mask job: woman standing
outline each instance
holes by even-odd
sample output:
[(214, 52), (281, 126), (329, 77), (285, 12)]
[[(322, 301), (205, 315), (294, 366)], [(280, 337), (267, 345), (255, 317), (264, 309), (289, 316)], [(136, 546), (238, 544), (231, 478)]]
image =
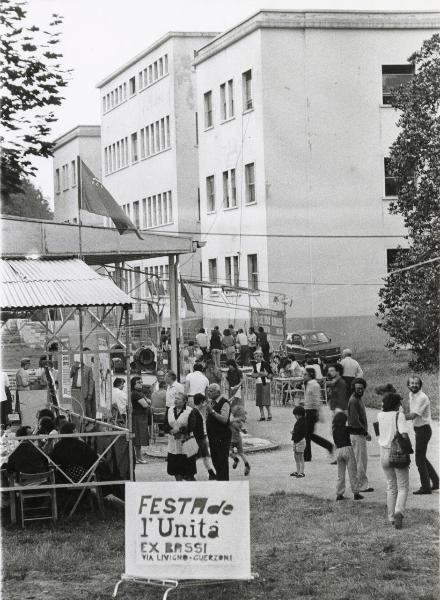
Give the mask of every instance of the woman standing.
[(407, 424), (404, 413), (399, 410), (401, 406), (401, 396), (395, 393), (386, 393), (382, 400), (382, 411), (378, 413), (379, 437), (379, 441), (381, 456), (381, 463), (387, 482), (387, 503), (388, 519), (396, 528), (401, 530), (409, 488), (409, 463), (407, 467), (398, 468), (392, 467), (389, 462), (391, 443), (398, 429), (404, 438), (408, 443), (408, 449), (410, 449), (410, 443)]
[(267, 333), (265, 332), (263, 327), (260, 326), (258, 329), (257, 340), (263, 354), (264, 360), (269, 363), (270, 351), (270, 345), (268, 341)]
[(235, 341), (230, 329), (225, 329), (223, 332), (223, 346), (225, 350), (226, 358), (228, 360), (235, 360)]
[(252, 360), (254, 359), (254, 355), (257, 345), (257, 335), (256, 335), (254, 327), (250, 327), (248, 333), (248, 346), (250, 359)]
[(243, 375), (235, 361), (231, 359), (226, 362), (228, 369), (226, 376), (229, 388), (229, 400), (236, 398), (241, 403), (241, 390)]
[(260, 417), (259, 421), (265, 421), (264, 408), (265, 406), (267, 413), (267, 419), (268, 421), (272, 420), (271, 409), (270, 379), (272, 376), (272, 370), (269, 364), (263, 360), (263, 353), (261, 350), (257, 350), (254, 354), (254, 361), (252, 361), (253, 372), (252, 375), (256, 380), (256, 405), (260, 411)]
[(148, 445), (149, 441), (148, 420), (149, 422), (150, 407), (151, 401), (145, 397), (142, 391), (142, 379), (139, 375), (132, 378), (130, 383), (131, 389), (132, 419), (132, 427), (134, 435), (134, 445), (136, 458), (136, 462), (140, 464), (145, 464), (147, 461), (142, 458), (142, 446)]
[(183, 392), (177, 392), (175, 399), (175, 406), (168, 408), (165, 418), (164, 429), (168, 436), (167, 473), (175, 477), (176, 481), (188, 480), (195, 481), (196, 467), (196, 459), (197, 453), (190, 457), (185, 454), (183, 445), (191, 436), (196, 426), (196, 421), (195, 416), (191, 408), (187, 404), (187, 397)]

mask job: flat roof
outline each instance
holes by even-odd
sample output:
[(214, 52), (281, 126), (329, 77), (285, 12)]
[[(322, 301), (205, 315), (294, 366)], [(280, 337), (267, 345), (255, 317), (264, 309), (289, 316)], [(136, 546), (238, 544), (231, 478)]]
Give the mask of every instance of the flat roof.
[(142, 51), (100, 81), (95, 87), (99, 89), (111, 81), (120, 74), (135, 64), (164, 43), (173, 38), (198, 37), (214, 37), (219, 35), (218, 32), (185, 32), (178, 31), (174, 32), (168, 32)]
[(61, 135), (54, 140), (55, 145), (54, 150), (58, 149), (67, 143), (78, 137), (101, 137), (101, 125), (77, 125), (71, 129)]
[(288, 29), (425, 29), (440, 29), (440, 11), (408, 11), (316, 10), (262, 9), (233, 27), (220, 34), (196, 52), (194, 64), (199, 64), (215, 54), (253, 32), (263, 28)]

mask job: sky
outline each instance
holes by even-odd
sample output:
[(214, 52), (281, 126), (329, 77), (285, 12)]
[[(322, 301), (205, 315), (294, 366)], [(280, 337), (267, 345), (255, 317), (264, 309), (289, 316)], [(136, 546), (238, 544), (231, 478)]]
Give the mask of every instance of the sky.
[[(61, 14), (64, 19), (61, 29), (61, 42), (58, 48), (63, 55), (62, 63), (65, 68), (73, 70), (69, 85), (64, 91), (65, 100), (61, 106), (56, 108), (57, 122), (53, 126), (52, 137), (56, 138), (76, 125), (100, 124), (100, 102), (96, 83), (169, 31), (224, 31), (263, 8), (285, 9), (412, 10), (439, 10), (438, 0), (372, 0), (368, 1), (320, 0), (112, 0), (28, 0), (28, 18), (30, 23), (43, 27), (47, 26), (53, 13)], [(53, 207), (52, 159), (37, 159), (35, 163), (38, 169), (34, 183), (40, 188)]]

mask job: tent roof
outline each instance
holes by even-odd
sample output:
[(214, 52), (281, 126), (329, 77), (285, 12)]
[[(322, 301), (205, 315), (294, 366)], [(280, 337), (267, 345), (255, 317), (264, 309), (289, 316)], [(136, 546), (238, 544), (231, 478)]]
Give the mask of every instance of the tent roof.
[(132, 306), (132, 299), (113, 283), (111, 279), (100, 275), (79, 259), (54, 260), (12, 259), (0, 259), (0, 303), (3, 310), (56, 307), (112, 305)]

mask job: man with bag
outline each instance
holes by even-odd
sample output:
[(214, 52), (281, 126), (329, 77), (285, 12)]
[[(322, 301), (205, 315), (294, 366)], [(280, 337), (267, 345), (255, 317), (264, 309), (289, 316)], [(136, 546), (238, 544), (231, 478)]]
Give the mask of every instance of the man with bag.
[(419, 473), (421, 485), (420, 489), (412, 493), (419, 495), (431, 494), (433, 490), (439, 490), (439, 476), (426, 456), (429, 441), (432, 435), (430, 402), (428, 397), (422, 390), (422, 381), (420, 377), (416, 376), (411, 376), (408, 380), (410, 412), (406, 416), (406, 420), (412, 420), (415, 434), (415, 460)]
[(348, 420), (347, 424), (350, 431), (350, 437), (357, 464), (357, 486), (360, 492), (373, 492), (374, 488), (370, 487), (366, 471), (367, 471), (368, 456), (367, 449), (367, 441), (371, 441), (371, 437), (368, 431), (368, 424), (366, 412), (363, 400), (363, 396), (367, 385), (365, 380), (361, 378), (355, 378), (353, 382), (353, 393), (350, 398), (348, 404)]

